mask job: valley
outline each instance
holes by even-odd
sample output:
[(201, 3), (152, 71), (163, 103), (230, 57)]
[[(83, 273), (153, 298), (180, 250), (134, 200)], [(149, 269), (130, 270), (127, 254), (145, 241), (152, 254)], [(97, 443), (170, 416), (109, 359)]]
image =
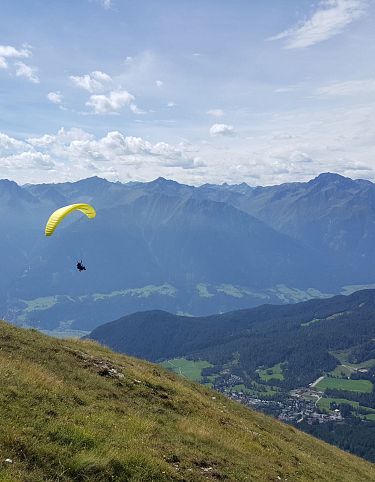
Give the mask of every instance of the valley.
[[(289, 391), (271, 384), (283, 379), (282, 370), (279, 364), (269, 369), (258, 370), (258, 376), (245, 384), (242, 378), (233, 374), (227, 369), (220, 373), (204, 376), (205, 368), (211, 368), (209, 361), (180, 358), (163, 362), (162, 366), (184, 377), (214, 388), (229, 398), (249, 407), (273, 416), (282, 421), (293, 425), (312, 434), (319, 436), (320, 430), (315, 429), (322, 424), (328, 424), (331, 428), (339, 426), (343, 432), (345, 426), (348, 435), (354, 431), (361, 434), (364, 423), (366, 429), (371, 430), (361, 444), (353, 445), (351, 450), (375, 463), (375, 450), (373, 450), (375, 422), (375, 399), (365, 406), (352, 399), (340, 398), (340, 390), (349, 393), (370, 393), (374, 392), (375, 373), (369, 371), (375, 364), (375, 359), (371, 359), (356, 368), (352, 368), (352, 373), (359, 372), (365, 378), (358, 380), (345, 376), (346, 365), (339, 365), (332, 371), (320, 377), (314, 382), (305, 387), (300, 387)], [(335, 394), (330, 396), (331, 390), (336, 390)]]
[[(251, 408), (255, 408), (349, 450), (375, 462), (375, 419), (375, 290), (361, 290), (346, 296), (342, 295), (287, 305), (264, 305), (254, 308), (205, 317), (180, 316), (161, 311), (139, 312), (100, 326), (92, 331), (89, 337), (122, 352), (158, 362), (182, 376), (202, 383)], [(347, 439), (356, 440), (349, 447), (345, 445)], [(332, 440), (332, 432), (341, 436)], [(330, 433), (323, 432), (330, 427)]]

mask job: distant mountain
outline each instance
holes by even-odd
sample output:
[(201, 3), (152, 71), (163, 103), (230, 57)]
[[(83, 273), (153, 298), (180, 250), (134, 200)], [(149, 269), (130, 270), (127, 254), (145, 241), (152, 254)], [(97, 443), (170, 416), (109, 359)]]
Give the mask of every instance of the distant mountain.
[(271, 367), (279, 363), (285, 364), (284, 376), (279, 385), (290, 389), (309, 384), (323, 373), (334, 369), (340, 362), (332, 355), (332, 351), (347, 350), (358, 350), (366, 359), (366, 352), (372, 358), (372, 345), (367, 345), (375, 336), (375, 290), (365, 290), (356, 292), (349, 296), (337, 296), (327, 299), (317, 299), (290, 305), (264, 305), (251, 309), (204, 317), (186, 317), (160, 311), (139, 312), (102, 325), (93, 330), (89, 338), (100, 342), (120, 352), (154, 361), (159, 361), (180, 357), (189, 357), (206, 360), (214, 365), (216, 374), (229, 365), (236, 359), (233, 372), (245, 379), (256, 378), (256, 370), (262, 367)]
[(348, 272), (354, 279), (369, 279), (374, 277), (375, 265), (375, 185), (367, 180), (355, 180), (331, 173), (325, 173), (306, 183), (292, 183), (275, 186), (249, 189), (239, 195), (236, 191), (228, 193), (226, 201), (234, 206), (251, 214), (281, 232), (320, 252), (322, 256), (334, 259), (344, 267), (337, 274), (337, 280)]
[[(216, 284), (224, 282), (246, 286), (251, 277), (254, 288), (264, 288), (281, 283), (308, 288), (317, 284), (324, 266), (318, 254), (287, 236), (279, 233), (255, 218), (229, 205), (208, 200), (185, 199), (159, 194), (138, 197), (130, 204), (99, 209), (95, 221), (89, 222), (85, 219), (80, 219), (67, 229), (60, 229), (51, 239), (43, 240), (44, 270), (39, 261), (32, 265), (32, 272), (17, 285), (21, 293), (25, 292), (34, 297), (55, 294), (76, 294), (80, 280), (75, 283), (69, 273), (73, 266), (72, 259), (83, 257), (89, 264), (90, 273), (86, 275), (83, 293), (112, 290), (167, 282), (178, 287), (205, 282)], [(327, 289), (333, 286), (332, 277), (327, 276), (321, 286)], [(331, 273), (335, 266), (330, 265)]]
[(279, 480), (337, 482), (367, 482), (375, 478), (374, 465), (335, 448), (271, 418), (248, 409), (209, 389), (182, 379), (158, 366), (114, 353), (94, 343), (50, 338), (32, 330), (22, 330), (1, 321), (0, 326), (0, 373), (1, 379), (0, 416), (0, 480), (37, 482), (57, 480), (61, 482), (82, 481), (103, 482), (114, 481), (203, 482), (207, 480), (240, 481), (252, 480), (262, 482)]
[[(255, 306), (265, 302), (280, 303), (299, 301), (358, 289), (375, 283), (375, 218), (374, 185), (367, 181), (355, 181), (328, 172), (307, 183), (294, 183), (268, 187), (251, 187), (246, 184), (187, 186), (161, 177), (151, 182), (114, 183), (95, 177), (76, 182), (19, 186), (12, 181), (0, 180), (0, 228), (3, 235), (0, 244), (0, 260), (4, 275), (0, 281), (0, 314), (19, 324), (51, 329), (91, 329), (100, 323), (140, 309), (159, 309), (194, 315), (201, 315)], [(97, 210), (97, 218), (91, 222), (76, 213), (64, 220), (53, 237), (46, 239), (43, 234), (45, 222), (54, 209), (74, 202), (91, 202)], [(87, 272), (79, 274), (75, 269), (76, 260), (82, 258), (87, 265)]]

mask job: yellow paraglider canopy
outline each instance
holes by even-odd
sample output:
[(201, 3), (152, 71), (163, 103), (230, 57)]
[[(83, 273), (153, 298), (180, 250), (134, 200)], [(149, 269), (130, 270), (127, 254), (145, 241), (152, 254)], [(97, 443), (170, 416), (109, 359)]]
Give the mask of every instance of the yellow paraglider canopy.
[(51, 236), (57, 227), (63, 219), (73, 211), (78, 210), (85, 214), (89, 218), (93, 218), (96, 216), (96, 212), (94, 208), (90, 205), (85, 203), (79, 203), (75, 204), (72, 204), (58, 209), (52, 213), (47, 222), (45, 229), (45, 236)]

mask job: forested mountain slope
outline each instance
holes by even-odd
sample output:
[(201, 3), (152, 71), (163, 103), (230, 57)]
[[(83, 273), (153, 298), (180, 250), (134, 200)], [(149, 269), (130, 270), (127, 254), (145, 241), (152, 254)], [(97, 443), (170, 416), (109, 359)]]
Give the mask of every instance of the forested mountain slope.
[(279, 363), (285, 363), (284, 377), (280, 384), (287, 388), (294, 388), (312, 382), (324, 372), (328, 372), (341, 363), (331, 354), (335, 350), (352, 350), (361, 354), (362, 358), (373, 357), (372, 346), (369, 342), (375, 337), (375, 290), (363, 290), (346, 297), (342, 295), (327, 299), (315, 300), (289, 305), (265, 305), (247, 310), (242, 310), (206, 317), (186, 317), (160, 311), (142, 312), (129, 315), (96, 328), (89, 336), (94, 339), (118, 351), (154, 361), (158, 361), (182, 356), (205, 359), (215, 366), (217, 372), (236, 359), (231, 371), (242, 377), (254, 376), (258, 368), (263, 366), (271, 367)]

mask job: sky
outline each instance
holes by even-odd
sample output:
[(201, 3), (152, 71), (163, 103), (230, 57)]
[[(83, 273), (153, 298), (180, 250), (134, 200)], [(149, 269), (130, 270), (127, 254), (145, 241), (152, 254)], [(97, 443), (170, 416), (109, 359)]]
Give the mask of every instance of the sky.
[(0, 178), (12, 179), (21, 184), (72, 181), (96, 175), (114, 181), (149, 181), (161, 176), (189, 184), (217, 183), (267, 185), (309, 180), (322, 172), (335, 172), (352, 178), (375, 179), (375, 1), (370, 0), (73, 0), (2, 0), (0, 8)]

